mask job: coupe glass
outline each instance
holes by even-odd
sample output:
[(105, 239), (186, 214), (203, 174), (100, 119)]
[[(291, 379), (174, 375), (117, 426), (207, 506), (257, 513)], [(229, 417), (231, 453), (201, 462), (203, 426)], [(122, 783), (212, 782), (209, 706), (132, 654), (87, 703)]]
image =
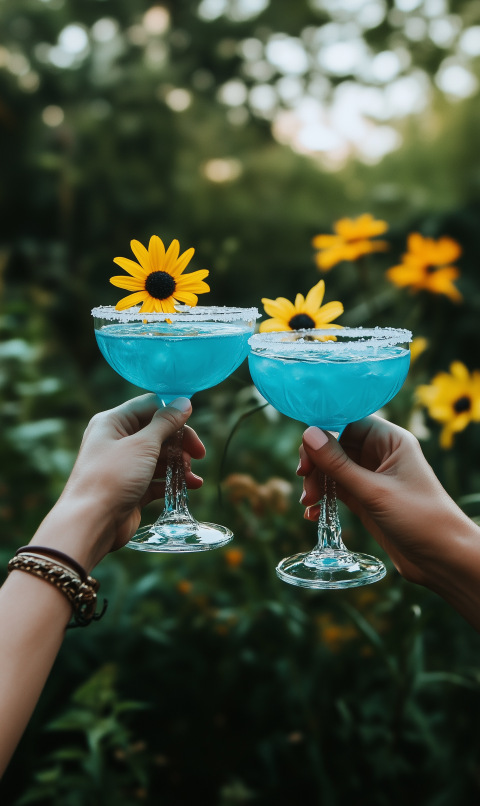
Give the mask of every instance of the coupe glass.
[[(249, 359), (250, 371), (257, 389), (279, 411), (310, 426), (317, 426), (339, 437), (347, 425), (375, 412), (392, 399), (402, 386), (409, 370), (411, 334), (408, 330), (346, 328), (267, 333), (252, 336), (249, 341), (251, 348)], [(310, 588), (342, 588), (366, 585), (381, 579), (386, 573), (385, 565), (373, 556), (348, 551), (342, 540), (337, 507), (335, 481), (325, 476), (318, 527), (318, 543), (314, 551), (294, 555), (281, 561), (276, 570), (281, 579), (293, 585)]]
[[(120, 312), (111, 306), (93, 308), (97, 343), (104, 357), (117, 373), (133, 384), (156, 394), (164, 406), (178, 397), (191, 397), (195, 392), (215, 386), (237, 369), (246, 357), (249, 349), (248, 340), (254, 330), (255, 322), (259, 315), (257, 309), (209, 307), (182, 308), (175, 313), (140, 313), (138, 308)], [(210, 550), (224, 545), (232, 539), (233, 533), (224, 526), (197, 522), (189, 512), (183, 461), (183, 427), (168, 442), (168, 459), (164, 511), (155, 523), (141, 528), (127, 545), (133, 549), (152, 552), (192, 552)]]

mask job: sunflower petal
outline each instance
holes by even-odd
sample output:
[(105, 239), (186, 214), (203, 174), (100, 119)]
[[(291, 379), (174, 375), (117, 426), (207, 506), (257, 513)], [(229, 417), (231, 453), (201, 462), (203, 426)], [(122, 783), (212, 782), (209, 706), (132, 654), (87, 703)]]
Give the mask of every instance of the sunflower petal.
[(192, 307), (196, 306), (198, 302), (198, 296), (192, 292), (186, 291), (175, 291), (174, 294), (175, 299), (188, 305)]
[(398, 287), (405, 287), (411, 285), (415, 286), (423, 281), (425, 276), (425, 272), (424, 268), (418, 265), (409, 265), (401, 264), (388, 269), (385, 273), (388, 280)]
[(444, 449), (448, 449), (452, 447), (453, 443), (453, 439), (454, 435), (450, 425), (446, 424), (443, 428), (440, 435), (440, 446)]
[(317, 324), (325, 324), (331, 322), (343, 313), (344, 307), (342, 303), (338, 301), (333, 301), (321, 307), (315, 314), (312, 314)]
[(264, 306), (266, 313), (270, 316), (281, 319), (284, 318), (288, 321), (296, 312), (294, 305), (287, 299), (279, 296), (275, 301), (264, 297), (261, 301)]
[(320, 307), (324, 297), (325, 291), (325, 281), (322, 279), (309, 291), (306, 297), (304, 309), (307, 314), (314, 315)]
[(117, 257), (113, 261), (131, 275), (139, 279), (145, 279), (147, 275), (147, 271), (140, 265), (127, 258)]
[(130, 243), (132, 251), (139, 262), (148, 274), (151, 272), (151, 264), (149, 254), (147, 250), (140, 242), (136, 240), (132, 240)]
[(210, 290), (210, 286), (202, 281), (191, 281), (193, 282), (186, 281), (180, 284), (177, 280), (175, 295), (177, 291), (182, 292), (182, 293), (186, 291), (191, 292), (197, 294), (204, 293), (208, 293)]
[(459, 270), (455, 267), (445, 267), (427, 275), (425, 279), (424, 287), (433, 293), (443, 294), (450, 298), (453, 302), (460, 302), (463, 298), (460, 292), (452, 281), (457, 278), (460, 274)]
[(312, 239), (312, 244), (314, 248), (321, 249), (326, 249), (330, 248), (334, 246), (343, 245), (344, 241), (339, 235), (323, 234), (319, 234)]
[(453, 239), (449, 237), (441, 237), (438, 241), (434, 242), (432, 253), (432, 262), (436, 265), (445, 265), (455, 261), (462, 255), (462, 247)]
[(429, 415), (434, 419), (440, 422), (449, 422), (452, 418), (452, 407), (451, 403), (454, 401), (450, 401), (448, 402), (432, 402), (429, 407)]
[(458, 361), (453, 361), (450, 366), (450, 371), (453, 376), (460, 381), (465, 382), (469, 382), (470, 378), (469, 372), (467, 368), (462, 362)]
[(121, 288), (131, 290), (145, 290), (145, 281), (132, 277), (123, 275), (121, 276), (115, 276), (110, 279), (110, 283), (115, 286)]
[(150, 259), (151, 272), (163, 270), (163, 265), (165, 257), (165, 248), (163, 242), (157, 235), (153, 235), (150, 239), (148, 252)]
[(148, 292), (144, 291), (139, 291), (124, 298), (117, 303), (115, 307), (117, 311), (125, 310), (139, 303), (144, 301), (148, 296)]
[(259, 333), (274, 332), (284, 332), (292, 329), (287, 322), (282, 319), (273, 318), (261, 323), (259, 329)]
[(179, 276), (176, 280), (176, 284), (177, 288), (184, 287), (184, 284), (190, 284), (193, 282), (199, 282), (203, 280), (209, 275), (209, 270), (198, 270), (198, 271), (187, 273), (189, 274)]
[(375, 220), (371, 214), (366, 213), (355, 219), (345, 218), (338, 220), (333, 227), (336, 233), (347, 241), (371, 238), (382, 234), (388, 229), (388, 225), (385, 221), (379, 220)]
[[(177, 260), (174, 265), (171, 271), (172, 277), (176, 278), (180, 276), (192, 258), (195, 251), (192, 247), (183, 253)], [(208, 276), (208, 270), (203, 270), (207, 272), (204, 276)]]
[(344, 244), (339, 244), (316, 254), (315, 259), (318, 267), (323, 271), (327, 271), (340, 262), (344, 260), (349, 260), (348, 245)]
[(471, 420), (471, 412), (469, 411), (456, 416), (451, 425), (452, 430), (456, 433), (462, 431), (467, 427)]
[(173, 296), (163, 300), (159, 301), (161, 305), (162, 311), (165, 313), (175, 313), (175, 309)]
[(149, 295), (145, 300), (140, 312), (143, 313), (151, 313), (155, 311), (155, 298), (153, 298)]
[(165, 261), (162, 270), (172, 275), (172, 270), (177, 260), (179, 254), (180, 246), (178, 239), (174, 239), (171, 243), (166, 253), (165, 257)]
[(412, 341), (410, 345), (410, 362), (413, 364), (417, 359), (429, 346), (429, 340), (424, 337), (415, 337)]

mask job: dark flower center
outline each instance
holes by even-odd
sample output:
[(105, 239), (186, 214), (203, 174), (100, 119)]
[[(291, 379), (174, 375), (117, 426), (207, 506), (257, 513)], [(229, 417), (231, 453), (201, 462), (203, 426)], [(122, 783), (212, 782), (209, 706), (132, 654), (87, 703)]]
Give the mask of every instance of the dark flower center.
[(430, 265), (426, 267), (426, 271), (428, 274), (432, 274), (436, 272), (438, 270), (438, 266), (436, 266)]
[(176, 288), (175, 282), (172, 276), (166, 272), (162, 271), (151, 272), (146, 279), (145, 286), (146, 291), (153, 297), (160, 300), (164, 300), (172, 295)]
[(289, 326), (294, 330), (309, 329), (315, 328), (315, 323), (312, 317), (305, 313), (300, 313), (295, 315), (291, 318), (289, 322)]
[(472, 402), (470, 397), (466, 396), (463, 396), (457, 400), (453, 405), (454, 411), (458, 414), (471, 410), (471, 404)]

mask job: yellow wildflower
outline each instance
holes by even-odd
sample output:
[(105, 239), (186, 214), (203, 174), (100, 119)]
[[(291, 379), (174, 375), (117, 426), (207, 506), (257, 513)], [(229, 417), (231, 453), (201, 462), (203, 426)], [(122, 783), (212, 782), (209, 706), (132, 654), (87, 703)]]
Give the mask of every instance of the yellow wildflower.
[(424, 238), (420, 233), (411, 233), (408, 238), (408, 251), (403, 255), (401, 264), (387, 270), (386, 275), (391, 282), (398, 287), (409, 287), (412, 293), (416, 293), (420, 290), (426, 290), (431, 293), (447, 295), (454, 303), (462, 301), (462, 296), (453, 283), (460, 275), (459, 269), (449, 264), (457, 260), (462, 252), (461, 246), (454, 240), (448, 237), (442, 237), (437, 240), (430, 238)]
[(442, 372), (436, 375), (430, 385), (422, 385), (417, 388), (416, 395), (419, 402), (427, 408), (430, 416), (434, 419), (443, 424), (440, 439), (441, 447), (447, 449), (452, 446), (455, 433), (463, 431), (471, 421), (480, 422), (480, 371), (474, 371), (470, 374), (468, 370), (462, 362), (456, 361), (450, 365), (450, 373)]
[(319, 251), (315, 258), (318, 267), (326, 272), (341, 261), (354, 261), (365, 255), (375, 252), (388, 250), (389, 244), (385, 241), (376, 241), (371, 239), (387, 231), (388, 225), (385, 221), (377, 220), (370, 214), (366, 213), (355, 219), (343, 218), (334, 223), (333, 228), (336, 235), (322, 234), (313, 237), (312, 244)]
[(173, 240), (166, 252), (162, 239), (155, 235), (150, 238), (148, 251), (141, 243), (135, 240), (131, 240), (131, 248), (139, 263), (126, 258), (118, 257), (113, 260), (132, 276), (117, 276), (110, 278), (110, 282), (117, 287), (136, 292), (119, 301), (116, 306), (116, 310), (124, 310), (139, 303), (143, 303), (140, 312), (145, 313), (157, 312), (174, 313), (176, 300), (193, 307), (198, 303), (198, 294), (210, 291), (209, 287), (203, 280), (209, 274), (208, 270), (200, 270), (183, 276), (183, 272), (193, 256), (194, 248), (189, 249), (179, 256), (180, 246), (178, 240)]
[(266, 313), (273, 318), (267, 320), (260, 325), (260, 332), (284, 331), (320, 328), (334, 328), (341, 329), (342, 326), (329, 324), (344, 312), (343, 304), (337, 301), (321, 305), (325, 292), (325, 282), (321, 279), (308, 293), (306, 298), (301, 294), (297, 294), (294, 304), (282, 296), (274, 300), (263, 298), (262, 300)]

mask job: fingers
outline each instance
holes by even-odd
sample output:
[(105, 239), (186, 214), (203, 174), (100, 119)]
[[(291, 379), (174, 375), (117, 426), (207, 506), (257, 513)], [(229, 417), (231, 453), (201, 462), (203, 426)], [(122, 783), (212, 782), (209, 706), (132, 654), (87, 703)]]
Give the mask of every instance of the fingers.
[(128, 401), (112, 409), (98, 413), (91, 419), (83, 436), (81, 447), (83, 449), (87, 443), (93, 444), (106, 440), (118, 440), (136, 433), (150, 421), (159, 407), (159, 402), (155, 394), (145, 394)]
[(306, 476), (311, 473), (312, 473), (315, 468), (315, 466), (306, 452), (302, 444), (299, 449), (299, 464), (296, 471), (297, 475), (302, 476)]
[(183, 450), (190, 455), (191, 458), (198, 460), (203, 459), (206, 453), (204, 445), (194, 430), (190, 426), (185, 426), (183, 442)]
[[(165, 452), (162, 448), (160, 458), (157, 462), (152, 478), (155, 479), (165, 479), (167, 472), (168, 463), (167, 450), (165, 447)], [(187, 481), (187, 486), (191, 486), (189, 482), (195, 479), (202, 481), (201, 477), (192, 472), (191, 467), (191, 456), (185, 451), (183, 451), (183, 463), (186, 481)]]
[(318, 504), (305, 508), (304, 517), (305, 520), (314, 521), (318, 521), (320, 513), (320, 507)]
[(315, 468), (313, 472), (306, 476), (303, 483), (303, 492), (300, 501), (306, 508), (317, 503), (324, 493), (325, 487), (325, 474), (319, 471)]
[(134, 433), (148, 424), (154, 415), (161, 407), (160, 401), (156, 395), (152, 393), (148, 393), (129, 400), (110, 411), (125, 418), (132, 429), (129, 433)]
[[(303, 447), (310, 460), (317, 469), (339, 483), (349, 493), (353, 495), (362, 502), (366, 503), (377, 496), (379, 485), (381, 481), (377, 475), (353, 462), (335, 438), (316, 427), (310, 427), (303, 433)], [(313, 483), (308, 479), (309, 485)]]
[(184, 425), (193, 410), (189, 399), (180, 397), (173, 401), (166, 407), (156, 410), (149, 424), (144, 427), (136, 436), (140, 441), (149, 444), (155, 445), (159, 451), (164, 442)]
[[(140, 505), (142, 508), (153, 501), (164, 498), (165, 494), (165, 481), (159, 480), (153, 480), (149, 485), (141, 501)], [(185, 475), (188, 489), (198, 489), (203, 485), (203, 480), (199, 477), (191, 473)]]

